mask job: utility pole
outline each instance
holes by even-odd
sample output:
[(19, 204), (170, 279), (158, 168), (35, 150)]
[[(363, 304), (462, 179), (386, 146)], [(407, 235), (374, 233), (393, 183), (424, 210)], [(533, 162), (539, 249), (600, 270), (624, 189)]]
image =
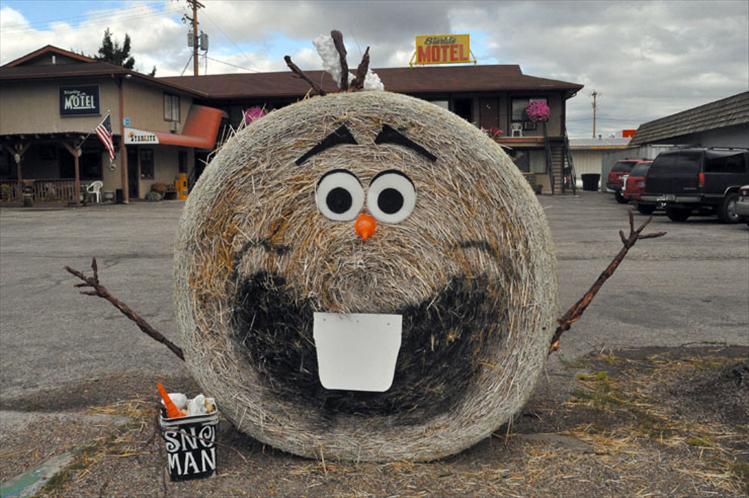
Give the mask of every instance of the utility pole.
[(198, 0), (186, 0), (192, 9), (192, 17), (185, 15), (185, 18), (190, 21), (192, 28), (192, 32), (193, 64), (194, 76), (199, 76), (199, 67), (198, 50), (199, 46), (198, 29), (199, 22), (198, 21), (198, 9), (206, 7)]
[(597, 97), (599, 94), (595, 89), (592, 93), (593, 101), (592, 105), (593, 111), (593, 125), (592, 136), (595, 140), (596, 136), (596, 124), (597, 102)]

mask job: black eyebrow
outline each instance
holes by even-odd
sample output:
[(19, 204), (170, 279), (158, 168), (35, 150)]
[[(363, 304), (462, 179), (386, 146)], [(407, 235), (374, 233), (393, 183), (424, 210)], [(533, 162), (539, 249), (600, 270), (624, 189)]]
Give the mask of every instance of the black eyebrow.
[(327, 136), (320, 142), (307, 152), (295, 161), (295, 165), (300, 165), (313, 156), (320, 153), (329, 148), (343, 144), (357, 144), (356, 140), (346, 126), (342, 125), (337, 129)]
[(384, 123), (382, 130), (375, 139), (374, 144), (380, 144), (387, 143), (404, 146), (411, 149), (420, 154), (430, 161), (435, 162), (437, 157), (420, 145), (414, 142), (400, 132), (388, 125)]

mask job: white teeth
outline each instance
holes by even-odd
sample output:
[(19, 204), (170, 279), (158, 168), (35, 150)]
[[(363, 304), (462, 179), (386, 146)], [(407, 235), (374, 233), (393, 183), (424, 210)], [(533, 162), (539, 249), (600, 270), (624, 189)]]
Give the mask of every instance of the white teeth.
[(385, 392), (392, 386), (396, 362), (401, 344), (402, 326), (402, 315), (392, 314), (356, 314), (314, 313), (313, 332), (317, 355), (320, 382), (326, 389), (377, 392)]

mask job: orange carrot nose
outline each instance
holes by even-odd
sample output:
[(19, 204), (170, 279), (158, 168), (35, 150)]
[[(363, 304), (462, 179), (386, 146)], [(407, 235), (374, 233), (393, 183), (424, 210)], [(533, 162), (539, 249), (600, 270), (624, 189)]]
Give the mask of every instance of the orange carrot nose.
[(365, 241), (375, 233), (377, 224), (374, 217), (366, 213), (361, 213), (356, 220), (354, 224), (355, 230), (360, 237)]

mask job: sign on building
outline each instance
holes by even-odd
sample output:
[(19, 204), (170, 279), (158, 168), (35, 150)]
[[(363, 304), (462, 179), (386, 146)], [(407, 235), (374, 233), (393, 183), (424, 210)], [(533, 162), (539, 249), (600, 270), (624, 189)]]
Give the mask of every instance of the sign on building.
[(477, 62), (472, 56), (470, 48), (470, 34), (443, 34), (441, 35), (420, 35), (416, 36), (416, 50), (411, 60), (411, 64), (422, 65), (464, 63)]
[(159, 140), (157, 135), (153, 132), (147, 131), (131, 128), (124, 128), (125, 140), (125, 144), (159, 144)]
[(88, 86), (65, 86), (59, 88), (60, 116), (81, 115), (100, 115), (99, 87), (96, 85)]

